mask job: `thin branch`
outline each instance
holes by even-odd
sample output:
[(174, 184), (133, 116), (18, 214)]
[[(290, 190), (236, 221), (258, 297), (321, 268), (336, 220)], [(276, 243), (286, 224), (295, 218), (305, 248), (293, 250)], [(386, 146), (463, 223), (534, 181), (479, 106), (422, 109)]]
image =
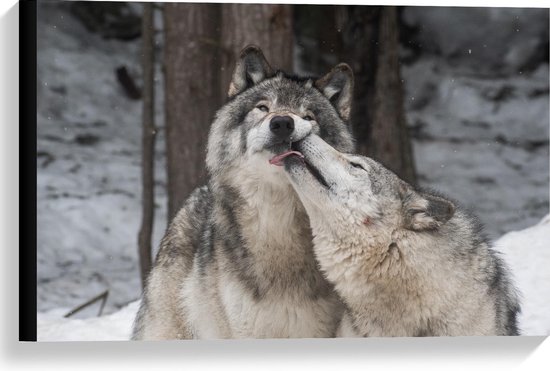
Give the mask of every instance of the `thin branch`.
[(140, 264), (140, 271), (142, 287), (145, 287), (146, 278), (151, 268), (152, 263), (151, 252), (151, 240), (154, 218), (154, 155), (155, 137), (156, 131), (154, 123), (154, 30), (153, 7), (153, 3), (145, 3), (142, 21), (142, 59), (143, 81), (142, 142), (142, 220), (138, 238), (138, 249)]
[(101, 316), (107, 300), (109, 294), (109, 290), (105, 290), (104, 292), (96, 296), (68, 312), (64, 317), (64, 318), (68, 318), (82, 310), (87, 307), (94, 304), (95, 303), (100, 300), (102, 300), (102, 305), (101, 303), (100, 309), (97, 316)]

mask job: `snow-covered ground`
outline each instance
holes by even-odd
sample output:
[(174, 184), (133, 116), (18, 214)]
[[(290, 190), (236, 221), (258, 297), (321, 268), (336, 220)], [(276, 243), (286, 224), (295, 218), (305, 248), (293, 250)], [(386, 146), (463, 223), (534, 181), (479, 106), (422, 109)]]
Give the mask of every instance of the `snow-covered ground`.
[[(38, 132), (37, 136), (38, 296), (39, 340), (78, 339), (127, 339), (140, 292), (140, 284), (137, 260), (137, 236), (140, 220), (140, 171), (141, 101), (128, 100), (116, 79), (115, 68), (125, 66), (139, 80), (139, 40), (128, 42), (104, 39), (87, 31), (60, 3), (40, 2), (38, 8)], [(487, 226), (488, 233), (495, 239), (505, 233), (535, 225), (548, 211), (549, 162), (548, 143), (548, 64), (542, 64), (532, 71), (496, 76), (451, 64), (443, 56), (425, 55), (402, 69), (406, 86), (407, 113), (413, 136), (413, 143), (420, 183), (440, 190), (472, 209)], [(506, 234), (497, 244), (505, 253), (524, 294), (522, 325), (527, 334), (550, 334), (549, 316), (543, 321), (542, 309), (549, 313), (548, 301), (550, 282), (543, 271), (550, 263), (548, 226), (547, 222), (521, 232)], [(156, 211), (154, 243), (156, 247), (166, 225), (166, 198), (163, 130), (160, 126), (157, 140)], [(94, 306), (68, 319), (62, 318), (68, 311), (107, 289), (109, 294), (103, 317), (96, 318), (98, 306)], [(157, 124), (162, 124), (162, 75), (158, 72)]]
[(495, 242), (495, 249), (501, 252), (505, 260), (509, 265), (513, 273), (514, 279), (519, 289), (521, 297), (522, 312), (519, 317), (520, 329), (524, 335), (543, 335), (548, 336), (550, 332), (550, 270), (547, 265), (550, 260), (550, 215), (547, 215), (539, 224), (523, 230), (507, 233)]
[[(130, 72), (140, 70), (140, 41), (126, 42), (107, 40), (88, 32), (60, 3), (41, 3), (38, 8), (38, 65), (37, 170), (38, 256), (37, 261), (38, 311), (61, 307), (75, 307), (107, 289), (109, 293), (106, 311), (111, 312), (138, 298), (140, 293), (140, 281), (137, 262), (137, 235), (141, 214), (140, 152), (141, 138), (141, 101), (127, 99), (116, 79), (115, 69), (125, 65)], [(166, 205), (163, 133), (161, 129), (157, 138), (157, 164), (156, 211), (154, 245), (157, 246), (166, 225)], [(162, 124), (162, 105), (158, 103), (157, 123)], [(162, 99), (160, 84), (161, 73), (156, 73), (159, 78), (159, 99)], [(98, 313), (96, 307), (89, 314)]]
[(549, 99), (548, 92), (549, 64), (542, 64), (532, 73), (496, 78), (481, 78), (470, 71), (460, 71), (433, 57), (422, 59), (410, 66), (405, 66), (403, 73), (407, 89), (405, 94), (409, 124), (412, 128), (413, 148), (420, 184), (440, 190), (473, 210), (483, 222), (490, 237), (495, 238), (508, 231), (521, 229), (534, 224), (544, 215), (548, 213), (549, 191)]
[(120, 340), (130, 340), (132, 324), (139, 307), (139, 300), (127, 305), (115, 313), (98, 317), (92, 317), (84, 319), (63, 318), (65, 311), (62, 309), (56, 309), (43, 313), (38, 313), (37, 322), (37, 341), (97, 341)]
[(483, 222), (490, 237), (495, 239), (507, 232), (531, 226), (549, 211), (549, 65), (543, 54), (548, 52), (548, 11), (543, 9), (412, 7), (405, 7), (402, 20), (411, 28), (404, 56), (416, 49), (421, 55), (413, 64), (403, 64), (402, 73), (406, 88), (405, 99), (408, 123), (412, 130), (413, 148), (420, 184), (440, 190), (474, 211)]

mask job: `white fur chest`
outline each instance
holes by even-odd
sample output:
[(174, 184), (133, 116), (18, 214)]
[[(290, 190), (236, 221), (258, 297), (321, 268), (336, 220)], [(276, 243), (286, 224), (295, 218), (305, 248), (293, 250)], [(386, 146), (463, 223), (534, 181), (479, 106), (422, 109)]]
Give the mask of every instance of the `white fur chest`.
[(337, 316), (339, 307), (334, 298), (320, 298), (315, 300), (302, 297), (292, 297), (289, 293), (278, 296), (273, 295), (260, 299), (255, 298), (236, 280), (229, 278), (220, 289), (221, 300), (232, 334), (233, 338), (292, 338), (333, 337), (338, 320)]

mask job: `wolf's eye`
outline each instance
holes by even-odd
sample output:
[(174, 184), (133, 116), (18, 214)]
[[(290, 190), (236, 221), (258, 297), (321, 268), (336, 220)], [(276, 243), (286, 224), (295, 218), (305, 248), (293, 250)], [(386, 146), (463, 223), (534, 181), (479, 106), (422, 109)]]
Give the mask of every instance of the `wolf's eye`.
[(307, 115), (302, 118), (307, 121), (311, 121), (315, 119), (310, 115)]
[(364, 170), (365, 170), (363, 166), (357, 163), (351, 162), (350, 161), (350, 165), (356, 168), (358, 168)]
[(269, 108), (265, 105), (262, 104), (255, 107), (257, 108), (263, 112), (269, 112)]

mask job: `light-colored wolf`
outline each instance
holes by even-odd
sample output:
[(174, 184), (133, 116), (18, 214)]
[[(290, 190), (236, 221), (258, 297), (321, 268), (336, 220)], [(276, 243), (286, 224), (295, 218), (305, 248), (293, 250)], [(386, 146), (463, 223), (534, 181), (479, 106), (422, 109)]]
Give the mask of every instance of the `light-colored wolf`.
[(476, 219), (457, 208), (455, 203), (437, 194), (416, 190), (380, 164), (370, 158), (341, 153), (314, 134), (294, 145), (295, 152), (285, 154), (281, 160), (309, 216), (314, 237), (314, 251), (321, 268), (346, 305), (339, 336), (448, 336), (471, 335), (518, 335), (516, 316), (519, 310), (518, 298), (505, 264), (489, 246)]
[(312, 237), (308, 217), (282, 168), (270, 164), (279, 164), (283, 154), (290, 150), (293, 143), (312, 133), (318, 134), (341, 151), (352, 151), (353, 145), (347, 124), (352, 98), (353, 76), (350, 67), (341, 63), (321, 79), (297, 78), (272, 70), (259, 48), (251, 46), (242, 51), (236, 66), (229, 89), (229, 100), (217, 113), (209, 135), (206, 163), (209, 176), (208, 184), (193, 193), (169, 226), (150, 274), (133, 330), (132, 339), (246, 338), (303, 337), (334, 337), (344, 306), (318, 268), (313, 254)]

